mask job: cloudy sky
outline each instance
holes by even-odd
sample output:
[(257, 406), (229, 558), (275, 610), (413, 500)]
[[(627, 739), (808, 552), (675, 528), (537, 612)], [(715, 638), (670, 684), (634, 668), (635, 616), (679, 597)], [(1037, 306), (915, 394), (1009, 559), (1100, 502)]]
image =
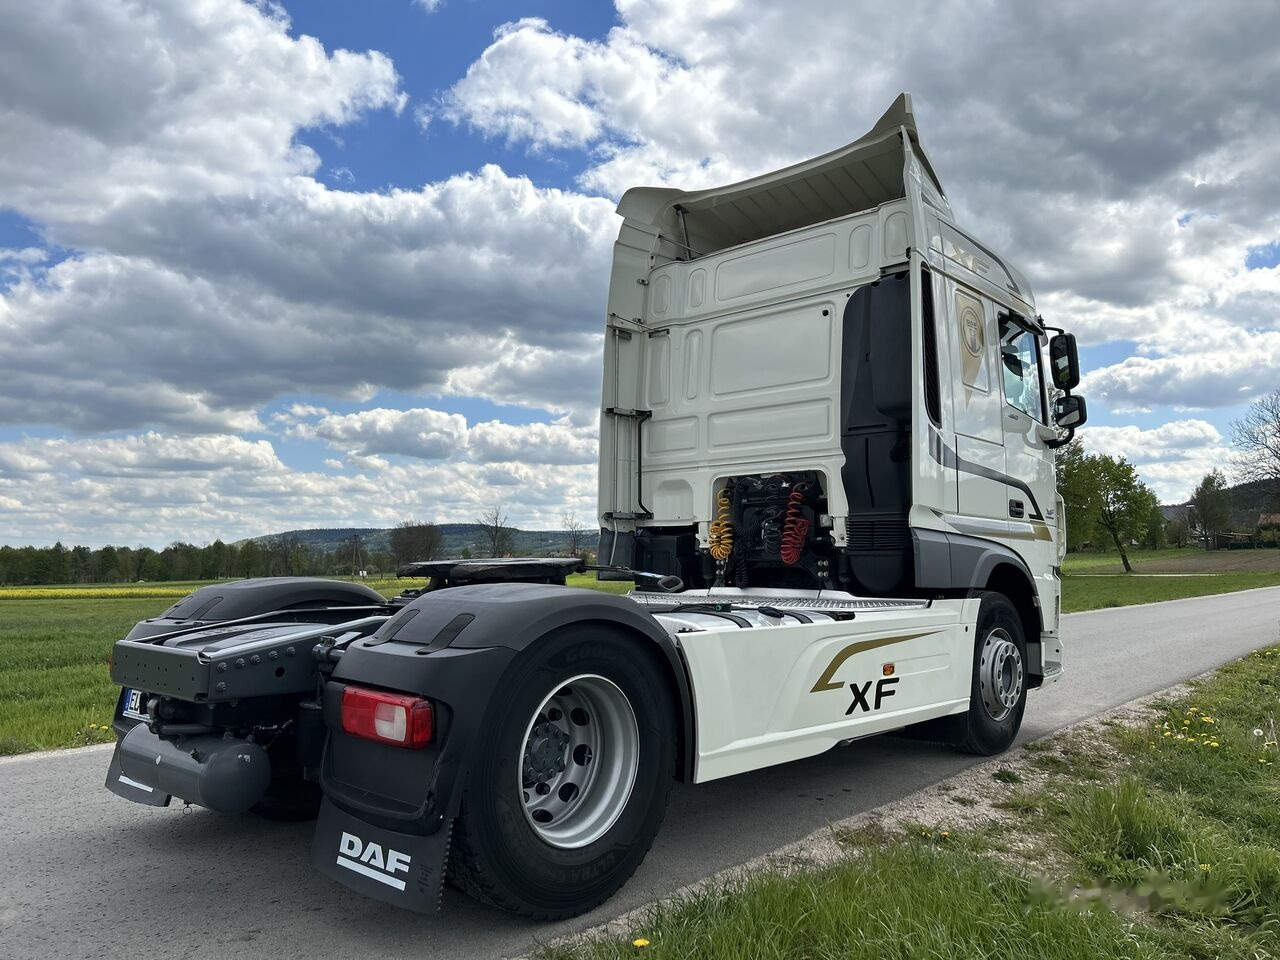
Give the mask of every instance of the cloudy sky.
[(832, 149), (863, 133), (901, 89), (912, 91), (924, 141), (960, 218), (1026, 270), (1044, 316), (1082, 337), (1092, 449), (1129, 457), (1166, 502), (1184, 498), (1204, 471), (1229, 462), (1229, 424), (1250, 400), (1280, 385), (1280, 28), (1273, 4), (893, 4), (759, 0), (529, 0), (299, 0), (278, 4), (215, 0), (51, 0), (0, 5), (0, 542), (162, 543), (234, 538), (298, 527), (468, 520), (499, 502), (520, 526), (557, 526), (562, 510), (593, 517), (601, 319), (618, 194), (640, 182), (694, 188), (735, 180)]

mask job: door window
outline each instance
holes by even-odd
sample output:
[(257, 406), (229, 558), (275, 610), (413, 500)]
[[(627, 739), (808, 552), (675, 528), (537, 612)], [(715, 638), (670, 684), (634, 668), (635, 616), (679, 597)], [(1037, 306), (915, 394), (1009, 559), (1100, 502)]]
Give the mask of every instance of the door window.
[(1005, 398), (1008, 403), (1042, 423), (1047, 422), (1044, 409), (1037, 335), (1018, 324), (1009, 314), (999, 316), (999, 329), (1001, 362)]

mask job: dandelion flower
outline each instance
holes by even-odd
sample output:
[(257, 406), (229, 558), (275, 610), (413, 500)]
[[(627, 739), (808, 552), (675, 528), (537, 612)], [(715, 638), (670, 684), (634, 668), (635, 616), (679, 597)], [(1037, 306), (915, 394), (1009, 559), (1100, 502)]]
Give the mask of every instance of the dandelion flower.
[(633, 947), (640, 948), (644, 948), (650, 946), (650, 941), (646, 938), (641, 937), (633, 940), (632, 943)]
[(946, 830), (942, 830), (944, 831), (941, 831), (941, 836), (944, 837), (948, 837), (950, 836), (950, 832)]
[(1167, 738), (1172, 736), (1171, 732), (1166, 730), (1163, 734), (1163, 736)]
[(1219, 748), (1220, 746), (1219, 742), (1215, 740), (1210, 742), (1210, 746), (1213, 748)]
[(1202, 863), (1198, 865), (1201, 871), (1207, 873), (1211, 871), (1211, 865), (1206, 863)]

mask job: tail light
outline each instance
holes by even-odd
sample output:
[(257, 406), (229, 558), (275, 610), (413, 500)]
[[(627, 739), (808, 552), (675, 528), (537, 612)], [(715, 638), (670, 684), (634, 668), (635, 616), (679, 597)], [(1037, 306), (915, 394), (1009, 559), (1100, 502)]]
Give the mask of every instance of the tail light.
[(343, 692), (340, 712), (343, 732), (356, 736), (401, 747), (419, 748), (432, 741), (434, 721), (433, 712), (430, 701), (410, 695), (397, 694), (348, 685)]

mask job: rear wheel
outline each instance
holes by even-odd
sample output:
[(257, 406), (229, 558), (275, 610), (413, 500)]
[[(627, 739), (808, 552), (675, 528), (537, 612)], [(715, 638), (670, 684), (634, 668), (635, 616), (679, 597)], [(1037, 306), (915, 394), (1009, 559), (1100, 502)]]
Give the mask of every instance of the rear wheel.
[(1020, 728), (1026, 700), (1026, 648), (1021, 619), (1009, 600), (998, 593), (983, 593), (977, 622), (969, 710), (955, 718), (957, 728), (951, 742), (960, 751), (981, 755), (992, 755), (1002, 752), (1012, 744)]
[(646, 855), (664, 815), (675, 768), (675, 708), (662, 669), (645, 643), (605, 627), (573, 626), (549, 636), (531, 648), (495, 695), (464, 791), (450, 862), (450, 879), (463, 890), (494, 905), (540, 919), (557, 919), (582, 913), (604, 901), (625, 883)]

